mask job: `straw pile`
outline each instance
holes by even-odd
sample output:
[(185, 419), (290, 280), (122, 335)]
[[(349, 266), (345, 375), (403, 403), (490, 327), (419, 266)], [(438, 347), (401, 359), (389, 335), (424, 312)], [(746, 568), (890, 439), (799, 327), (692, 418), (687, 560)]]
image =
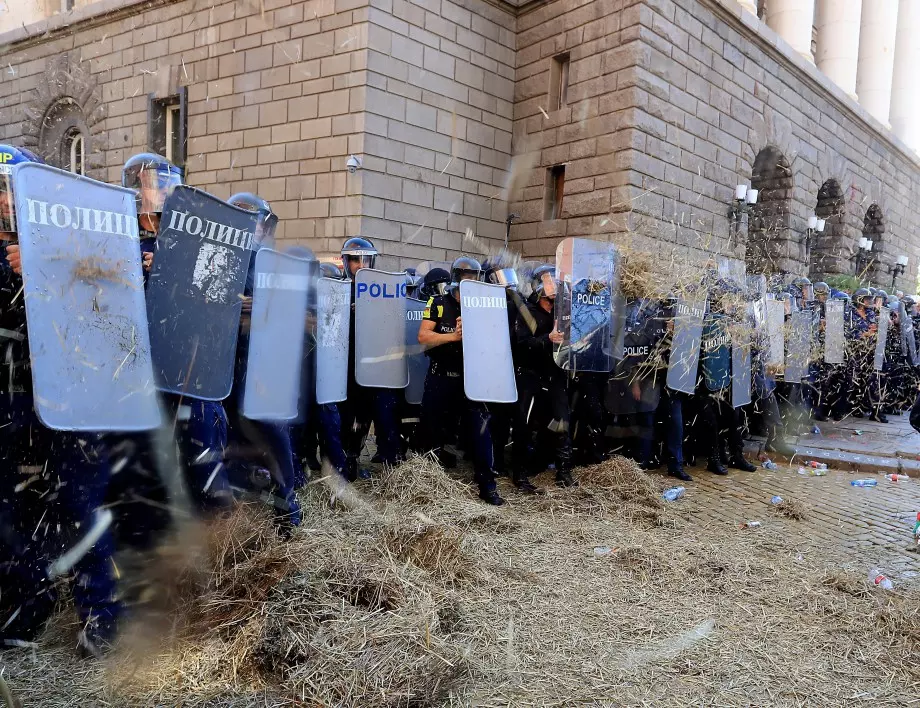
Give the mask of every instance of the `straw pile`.
[[(63, 614), (34, 649), (6, 652), (4, 677), (26, 706), (336, 706), (559, 706), (612, 704), (697, 705), (797, 705), (810, 696), (824, 705), (845, 705), (857, 694), (889, 706), (916, 694), (920, 679), (920, 591), (881, 592), (828, 562), (828, 550), (788, 540), (780, 523), (746, 534), (734, 524), (698, 520), (695, 494), (666, 507), (659, 499), (664, 480), (647, 476), (632, 463), (618, 459), (576, 472), (581, 488), (554, 489), (549, 472), (535, 479), (549, 490), (545, 497), (524, 497), (501, 485), (511, 503), (497, 510), (480, 504), (468, 484), (443, 472), (431, 458), (416, 458), (361, 485), (341, 489), (327, 480), (304, 491), (305, 528), (284, 543), (259, 509), (242, 508), (211, 526), (200, 544), (206, 562), (176, 575), (169, 623), (145, 628), (166, 638), (142, 651), (128, 641), (105, 663), (76, 661)], [(664, 522), (680, 518), (680, 532), (622, 511), (641, 508)]]
[(804, 520), (807, 516), (807, 510), (804, 505), (794, 500), (785, 499), (778, 504), (771, 506), (771, 510), (777, 515), (795, 520)]

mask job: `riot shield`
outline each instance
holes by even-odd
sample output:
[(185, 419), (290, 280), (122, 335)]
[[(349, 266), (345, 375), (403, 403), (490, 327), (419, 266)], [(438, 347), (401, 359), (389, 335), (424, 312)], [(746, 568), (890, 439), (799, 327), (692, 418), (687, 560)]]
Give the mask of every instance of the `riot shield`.
[(736, 408), (750, 404), (751, 400), (752, 378), (751, 331), (743, 328), (732, 333), (731, 356), (732, 407)]
[(612, 346), (613, 356), (615, 360), (619, 361), (623, 359), (625, 354), (626, 317), (627, 299), (621, 293), (615, 292), (612, 303), (613, 313), (613, 337)]
[(766, 308), (767, 351), (764, 363), (769, 366), (782, 367), (784, 363), (785, 317), (785, 307), (782, 300), (768, 298), (765, 302)]
[(824, 361), (830, 364), (844, 364), (844, 303), (839, 300), (828, 300), (825, 304), (825, 325), (824, 338), (825, 342)]
[(907, 359), (910, 365), (917, 365), (917, 349), (913, 321), (908, 312), (905, 305), (902, 301), (900, 304), (901, 313), (900, 317), (901, 323), (902, 338), (907, 351)]
[(792, 313), (789, 322), (786, 358), (784, 373), (784, 380), (788, 383), (801, 383), (802, 377), (807, 377), (812, 335), (812, 313), (804, 310)]
[(347, 399), (350, 336), (351, 281), (320, 278), (317, 282), (317, 299), (318, 305), (316, 343), (316, 400), (319, 405), (343, 401)]
[(58, 430), (89, 431), (137, 431), (153, 429), (160, 424), (156, 392), (151, 383), (153, 379), (140, 258), (135, 198), (132, 192), (41, 164), (25, 163), (13, 168), (13, 183), (23, 271), (24, 292), (36, 414), (44, 426)]
[(508, 323), (506, 290), (504, 286), (466, 280), (460, 283), (462, 326), (464, 389), (467, 399), (481, 402), (512, 403), (517, 400), (517, 394)]
[(727, 325), (729, 320), (725, 315), (710, 313), (704, 318), (702, 335), (700, 345), (700, 367), (704, 385), (711, 392), (722, 391), (731, 384), (731, 340)]
[(405, 398), (407, 403), (415, 405), (421, 404), (424, 390), (425, 381), (430, 361), (423, 348), (418, 344), (418, 335), (426, 302), (407, 297), (405, 338), (408, 361), (409, 383), (405, 390)]
[(164, 391), (202, 400), (221, 401), (228, 396), (232, 386), (242, 302), (258, 214), (232, 206), (201, 190), (181, 184), (166, 200), (157, 237), (157, 248), (147, 287), (147, 304), (153, 364), (158, 387)]
[(614, 245), (585, 239), (565, 239), (558, 245), (556, 257), (557, 280), (561, 284), (555, 303), (557, 327), (564, 335), (564, 341), (554, 350), (555, 361), (561, 368), (572, 371), (609, 372), (613, 369), (613, 318), (612, 295), (616, 290), (616, 269), (617, 253)]
[(705, 309), (706, 305), (706, 293), (702, 292), (693, 300), (678, 299), (674, 313), (674, 332), (672, 340), (666, 383), (670, 389), (690, 394), (695, 392)]
[(409, 378), (405, 342), (406, 303), (406, 282), (404, 273), (393, 273), (365, 268), (358, 271), (355, 278), (355, 378), (358, 384), (367, 387), (400, 389), (408, 386)]
[(256, 252), (249, 345), (244, 392), (241, 410), (246, 418), (263, 421), (291, 421), (300, 417), (301, 378), (303, 371), (305, 333), (309, 292), (313, 286), (310, 270), (310, 261), (265, 248)]
[(664, 323), (655, 302), (639, 300), (630, 303), (622, 309), (622, 318), (625, 325), (622, 329), (623, 343), (612, 374), (608, 380), (605, 395), (605, 407), (611, 414), (620, 415), (650, 412), (656, 409), (660, 400), (661, 390), (664, 383), (656, 364), (660, 355), (659, 348), (665, 333)]
[(876, 345), (874, 355), (874, 371), (882, 371), (884, 365), (886, 345), (890, 319), (889, 318), (889, 310), (886, 306), (879, 309), (877, 336)]

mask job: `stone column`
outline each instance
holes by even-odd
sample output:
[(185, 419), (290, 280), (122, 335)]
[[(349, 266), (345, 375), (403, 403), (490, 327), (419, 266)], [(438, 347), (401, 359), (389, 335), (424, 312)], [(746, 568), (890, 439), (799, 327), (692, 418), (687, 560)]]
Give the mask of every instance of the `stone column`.
[(920, 83), (917, 78), (920, 71), (920, 3), (916, 0), (900, 0), (898, 15), (890, 112), (890, 119), (893, 131), (910, 147), (916, 152), (920, 152)]
[(739, 0), (739, 3), (743, 9), (749, 12), (756, 17), (758, 16), (757, 0)]
[(864, 0), (861, 21), (857, 78), (857, 93), (860, 102), (867, 111), (883, 124), (888, 125), (891, 100), (892, 80), (899, 0)]
[(818, 0), (817, 15), (817, 40), (816, 63), (819, 69), (855, 100), (857, 99), (856, 89), (862, 0)]
[(775, 31), (800, 54), (809, 61), (814, 62), (814, 58), (811, 52), (811, 46), (814, 17), (814, 0), (770, 0), (766, 7), (766, 24)]

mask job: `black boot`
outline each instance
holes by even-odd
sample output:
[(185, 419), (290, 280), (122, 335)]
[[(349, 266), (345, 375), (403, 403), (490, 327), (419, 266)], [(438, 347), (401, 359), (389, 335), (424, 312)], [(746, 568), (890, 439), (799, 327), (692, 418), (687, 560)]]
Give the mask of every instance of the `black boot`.
[(884, 413), (880, 411), (876, 411), (869, 419), (872, 421), (882, 423), (889, 423), (888, 419)]
[(707, 466), (707, 470), (715, 474), (725, 476), (723, 475), (728, 475), (728, 471), (721, 461), (718, 453), (714, 453), (709, 458)]
[(480, 487), (479, 498), (491, 505), (498, 506), (504, 505), (505, 501), (498, 493), (496, 489), (492, 488), (486, 488)]
[(513, 473), (513, 482), (516, 488), (521, 492), (528, 495), (544, 494), (545, 492), (542, 488), (535, 486), (525, 474), (517, 472)]
[(737, 451), (731, 456), (729, 464), (732, 468), (748, 472), (754, 472), (757, 468), (746, 460), (741, 452)]
[(457, 456), (454, 454), (442, 448), (434, 451), (435, 456), (443, 468), (448, 469), (456, 468), (457, 464)]
[(573, 478), (570, 471), (566, 469), (557, 470), (556, 477), (556, 485), (562, 487), (566, 488), (579, 486), (578, 481)]
[(670, 465), (669, 464), (668, 475), (676, 478), (680, 480), (689, 482), (693, 480), (692, 476), (686, 472), (681, 464), (675, 464), (677, 463)]

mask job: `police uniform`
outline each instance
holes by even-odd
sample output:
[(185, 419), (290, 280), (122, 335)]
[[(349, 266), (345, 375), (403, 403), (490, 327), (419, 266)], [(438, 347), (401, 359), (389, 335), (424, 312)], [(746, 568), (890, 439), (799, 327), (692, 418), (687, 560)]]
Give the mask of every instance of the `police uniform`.
[[(439, 452), (454, 430), (460, 430), (466, 437), (472, 456), (475, 481), (479, 487), (481, 497), (485, 499), (495, 495), (496, 485), (493, 469), (493, 449), (489, 426), (490, 416), (485, 404), (468, 400), (464, 392), (462, 343), (450, 342), (427, 348), (426, 353), (430, 360), (422, 402), (421, 425), (420, 433), (425, 448)], [(432, 296), (429, 300), (423, 313), (423, 322), (433, 322), (435, 334), (456, 333), (458, 320), (461, 316), (461, 305), (453, 294)]]

